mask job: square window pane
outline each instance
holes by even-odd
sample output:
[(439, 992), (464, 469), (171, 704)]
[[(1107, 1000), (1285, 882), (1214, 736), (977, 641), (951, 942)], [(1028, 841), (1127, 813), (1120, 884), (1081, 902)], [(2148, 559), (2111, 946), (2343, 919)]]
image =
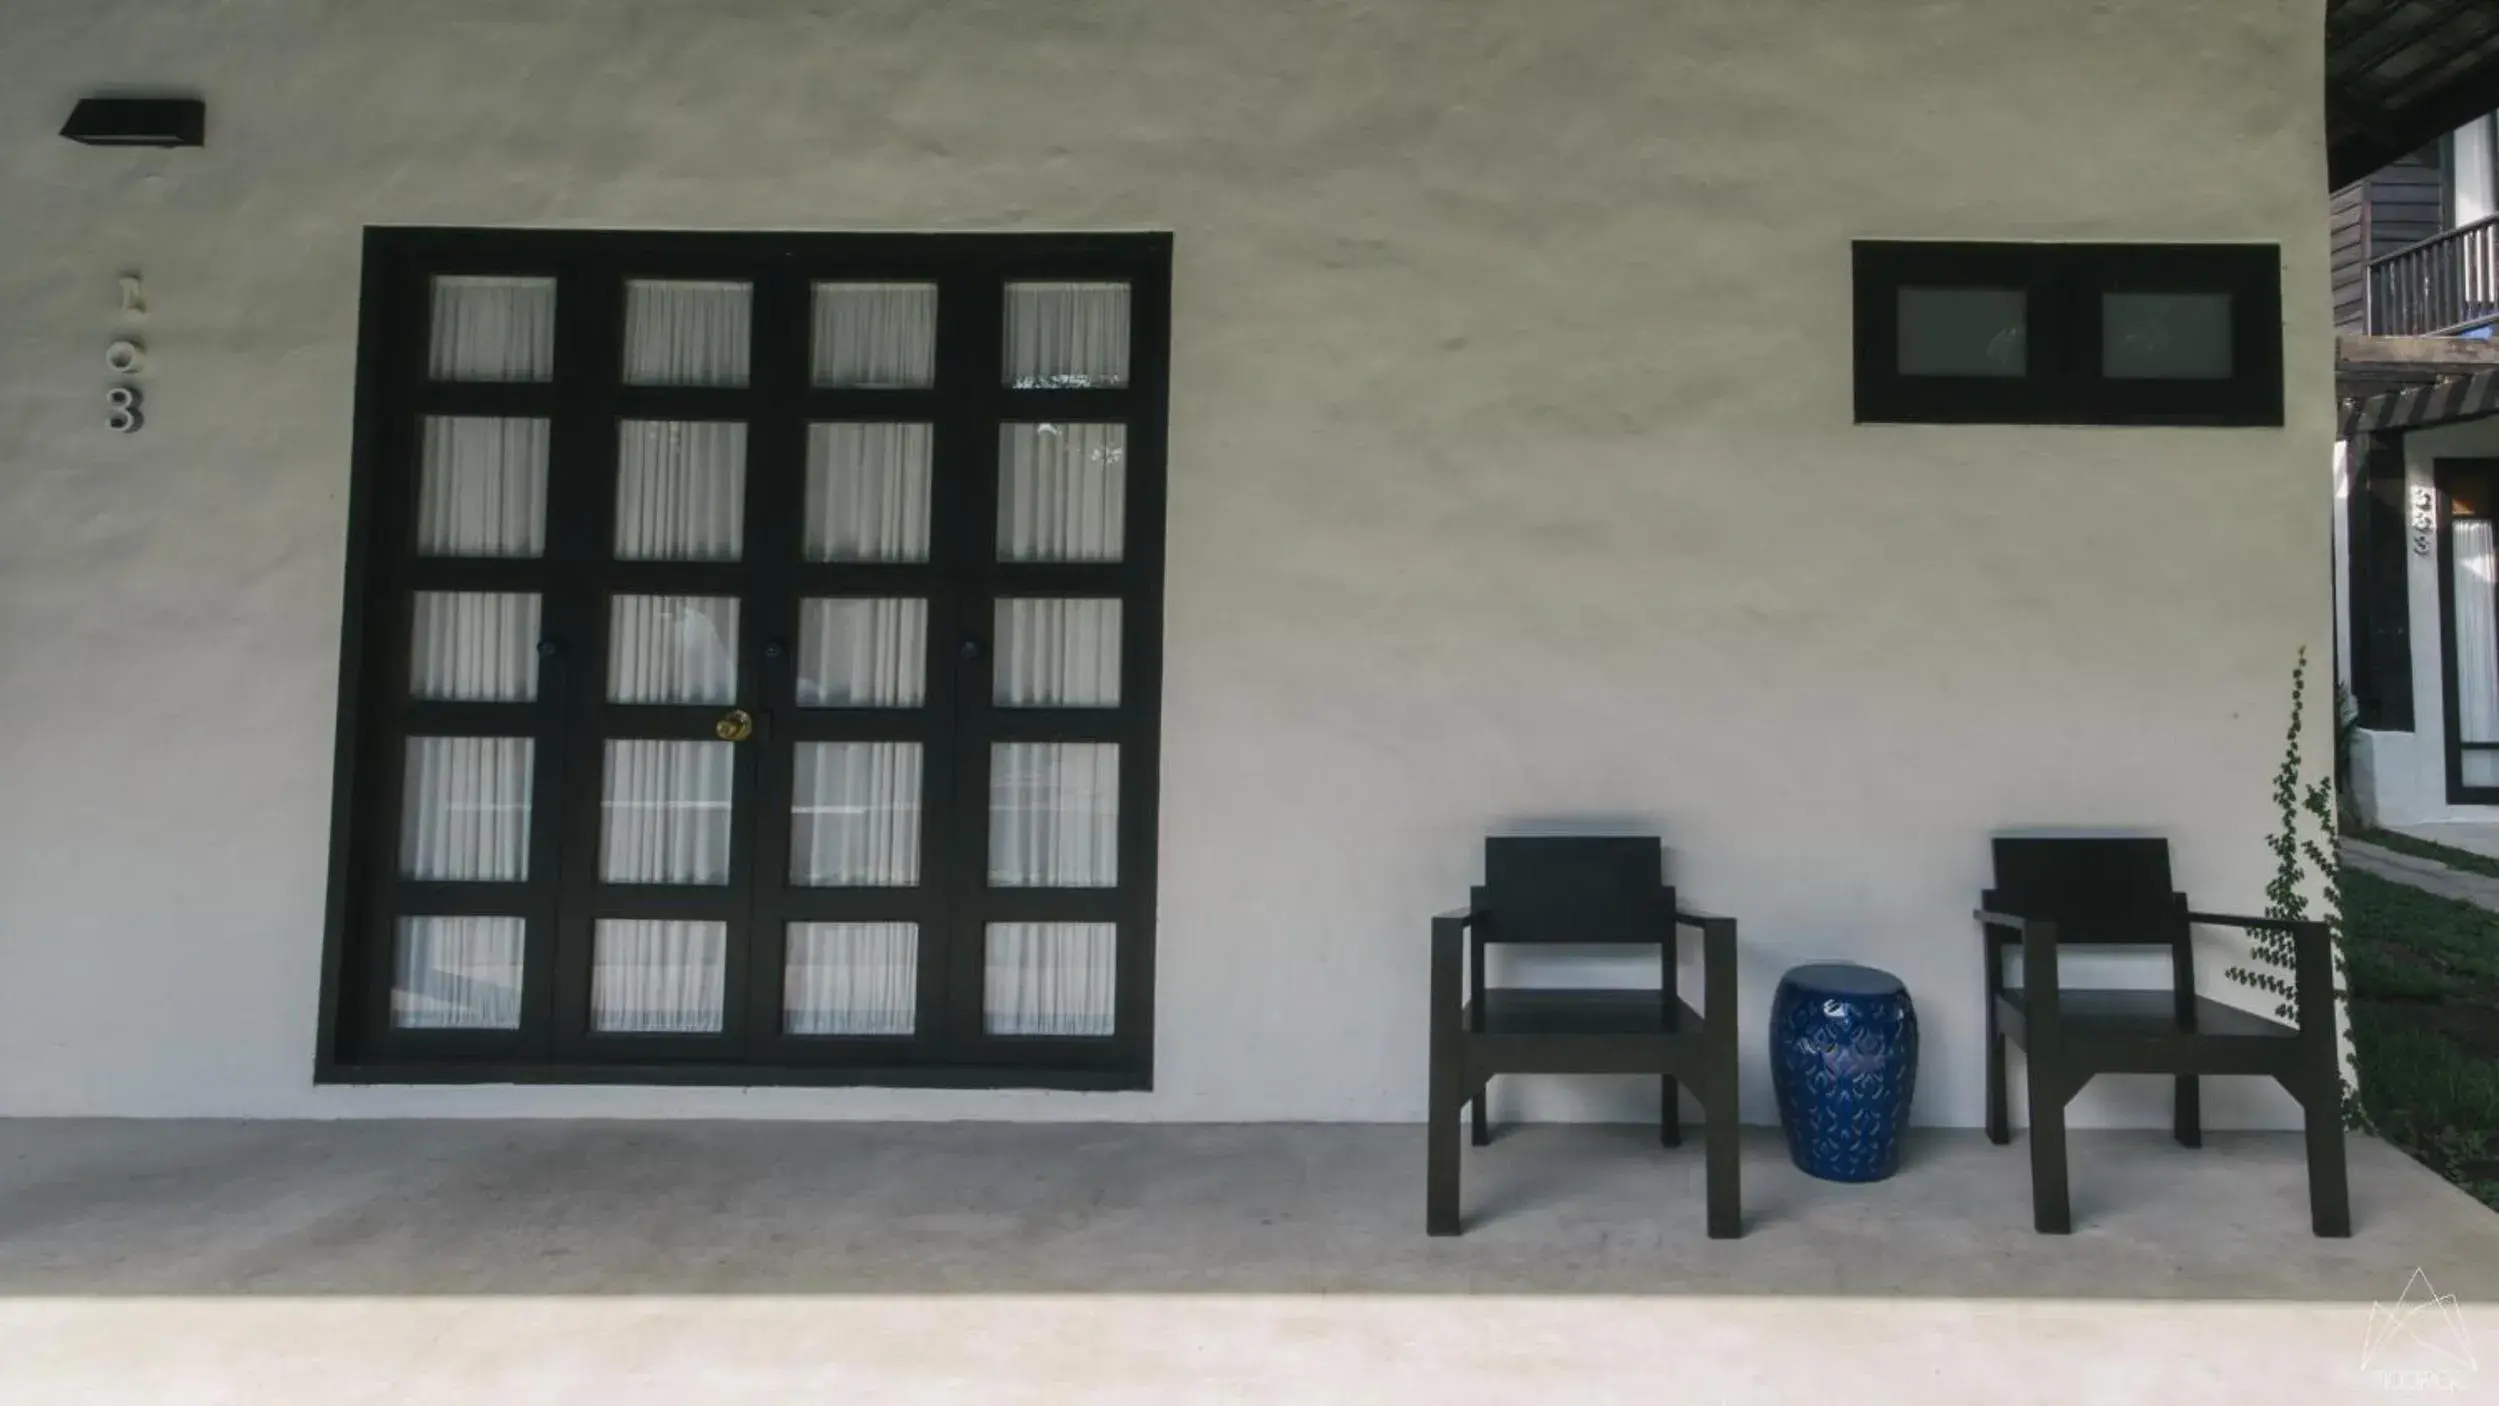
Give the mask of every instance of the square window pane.
[(550, 423), (542, 419), (427, 416), (423, 422), (417, 542), (418, 555), (442, 557), (536, 557), (544, 554)]
[(430, 881), (509, 882), (527, 878), (533, 779), (533, 740), (526, 737), (411, 737), (406, 741), (401, 872), (405, 878)]
[(807, 887), (890, 887), (915, 885), (919, 880), (923, 757), (918, 743), (880, 742), (802, 742), (795, 746), (790, 882)]
[(645, 704), (732, 704), (736, 698), (739, 598), (619, 595), (611, 597), (609, 641), (608, 697), (611, 702)]
[(525, 923), (519, 917), (403, 917), (398, 922), (391, 1009), (392, 1024), (399, 1029), (517, 1029), (520, 1023)]
[(797, 701), (801, 707), (917, 707), (924, 699), (927, 603), (922, 599), (807, 599), (802, 602), (798, 656)]
[(632, 280), (627, 284), (624, 378), (628, 384), (733, 387), (747, 385), (749, 377), (752, 287), (744, 282), (664, 281)]
[(712, 921), (638, 920), (602, 919), (595, 924), (592, 999), (593, 1029), (608, 1033), (713, 1033), (722, 1028), (725, 969), (726, 924)]
[(2026, 375), (2027, 295), (2022, 289), (1903, 287), (1898, 292), (1898, 372), (1905, 376), (2018, 377)]
[(536, 697), (541, 597), (535, 593), (416, 592), (414, 598), (411, 636), (410, 691), (413, 698), (468, 701), (525, 702)]
[(911, 923), (799, 923), (788, 925), (784, 982), (784, 1029), (793, 1035), (907, 1036), (916, 1024), (918, 927)]
[(1115, 925), (1104, 923), (990, 923), (985, 934), (984, 1010), (986, 1031), (992, 1035), (1107, 1036), (1115, 1033), (1117, 944)]
[(1112, 707), (1120, 701), (1121, 630), (1122, 606), (1118, 599), (1043, 598), (1039, 599), (1001, 599), (996, 602), (993, 701), (1004, 707)]
[(730, 880), (735, 745), (724, 741), (618, 740), (605, 743), (601, 828), (601, 880), (606, 883), (720, 885)]
[(804, 546), (809, 561), (917, 562), (928, 559), (932, 438), (929, 424), (818, 423), (809, 427)]
[(999, 743), (992, 746), (989, 863), (989, 882), (996, 887), (1099, 888), (1118, 884), (1118, 811), (1119, 747), (1112, 743)]
[(627, 421), (620, 423), (613, 552), (621, 560), (735, 561), (742, 556), (747, 427), (742, 423)]
[(549, 278), (438, 276), (432, 280), (431, 331), (428, 364), (430, 378), (437, 381), (549, 382), (553, 370), (555, 282)]
[(1000, 561), (1118, 561), (1124, 552), (1125, 426), (1120, 424), (1038, 424), (1002, 425), (998, 494), (997, 548)]
[(937, 286), (925, 283), (817, 283), (814, 288), (813, 331), (811, 378), (817, 386), (871, 388), (920, 388), (932, 385), (936, 331)]
[(2102, 300), (2103, 375), (2115, 379), (2187, 380), (2228, 379), (2233, 373), (2233, 296), (2221, 292), (2104, 293)]
[(1019, 388), (1093, 388), (1126, 386), (1129, 379), (1130, 288), (1126, 283), (1034, 282), (1008, 284), (1006, 291), (1005, 375), (1008, 385)]

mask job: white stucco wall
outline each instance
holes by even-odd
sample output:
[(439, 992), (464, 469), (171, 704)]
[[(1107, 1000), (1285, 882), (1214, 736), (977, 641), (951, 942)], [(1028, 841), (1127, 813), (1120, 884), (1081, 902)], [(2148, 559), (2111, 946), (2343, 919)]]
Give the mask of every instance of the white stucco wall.
[[(2415, 723), (2411, 732), (2362, 732), (2357, 740), (2355, 787), (2363, 792), (2364, 811), (2374, 824), (2389, 825), (2454, 822), (2499, 823), (2499, 806), (2450, 803), (2445, 762), (2448, 721), (2443, 674), (2443, 629), (2439, 604), (2439, 559), (2434, 542), (2430, 551), (2407, 554), (2407, 601)], [(2481, 420), (2416, 432), (2405, 437), (2406, 503), (2422, 492), (2435, 492), (2435, 469), (2438, 459), (2499, 457), (2499, 420)]]
[[(1760, 1030), (1776, 976), (1799, 959), (1849, 955), (1905, 976), (1926, 1022), (1921, 1120), (1979, 1121), (1979, 972), (1969, 915), (1995, 828), (2045, 823), (2153, 828), (2176, 837), (2182, 881), (2213, 905), (2260, 904), (2268, 792), (2296, 649), (2327, 650), (2328, 375), (2319, 0), (1725, 0), (1527, 3), (871, 0), (862, 4), (230, 3), (211, 7), (21, 0), (0, 53), (0, 868), (0, 1112), (1418, 1119), (1423, 1109), (1425, 916), (1462, 898), (1489, 828), (1616, 823), (1662, 830), (1692, 900), (1743, 919), (1748, 1113), (1770, 1116)], [(1135, 1095), (312, 1086), (361, 227), (376, 223), (864, 229), (1169, 229), (1177, 243), (1156, 1088)], [(2290, 426), (2227, 432), (1853, 426), (1847, 244), (1856, 237), (2274, 240), (2284, 247)], [(204, 152), (95, 151), (51, 135), (78, 94), (146, 82), (197, 87), (212, 106)], [(152, 300), (148, 430), (124, 439), (100, 428), (101, 360), (122, 267), (144, 268)], [(1642, 1088), (1517, 1080), (1511, 1110), (1645, 1116)], [(2159, 1085), (2106, 1079), (2077, 1101), (2078, 1122), (2165, 1120)], [(2235, 1080), (2207, 1094), (2214, 1122), (2281, 1121), (2287, 1101)]]

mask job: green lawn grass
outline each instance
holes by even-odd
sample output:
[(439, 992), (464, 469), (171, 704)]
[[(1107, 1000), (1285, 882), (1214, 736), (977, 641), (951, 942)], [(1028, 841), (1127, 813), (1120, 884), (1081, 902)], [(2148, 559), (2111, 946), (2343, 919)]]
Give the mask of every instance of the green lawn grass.
[(2379, 1133), (2495, 1209), (2499, 1209), (2499, 915), (2347, 869), (2340, 875), (2352, 1027), (2363, 1108)]

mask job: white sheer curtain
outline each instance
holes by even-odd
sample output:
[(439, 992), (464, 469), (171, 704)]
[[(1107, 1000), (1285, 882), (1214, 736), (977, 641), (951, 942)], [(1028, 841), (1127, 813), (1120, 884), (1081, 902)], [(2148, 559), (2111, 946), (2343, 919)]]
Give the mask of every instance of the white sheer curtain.
[(898, 742), (802, 742), (795, 746), (790, 882), (804, 886), (911, 886), (919, 879), (922, 779), (921, 744)]
[(992, 746), (989, 854), (989, 879), (993, 887), (1110, 888), (1118, 883), (1118, 745), (1098, 743), (999, 743)]
[(614, 553), (621, 560), (737, 560), (742, 554), (747, 427), (744, 423), (625, 421), (620, 425)]
[(401, 873), (409, 879), (437, 881), (500, 882), (526, 879), (531, 812), (533, 741), (525, 737), (411, 737), (406, 742)]
[(1124, 547), (1125, 426), (1120, 424), (1036, 424), (1002, 425), (997, 528), (998, 559), (1005, 561), (1120, 560)]
[(467, 557), (537, 557), (544, 551), (550, 425), (546, 420), (428, 416), (423, 422), (418, 537), (419, 555)]
[(922, 561), (928, 557), (932, 436), (927, 424), (819, 423), (809, 427), (804, 547), (810, 561)]
[(733, 597), (693, 597), (618, 595), (611, 598), (608, 699), (612, 702), (646, 704), (729, 704), (735, 701), (740, 599)]
[(996, 602), (993, 702), (1004, 706), (1109, 707), (1119, 703), (1121, 601), (1114, 599), (1006, 599)]
[(535, 649), (540, 627), (540, 596), (535, 593), (483, 593), (417, 592), (414, 596), (411, 642), (411, 696), (421, 699), (526, 702), (536, 697), (538, 661)]
[(869, 388), (917, 388), (932, 385), (936, 328), (937, 287), (922, 283), (816, 283), (813, 310), (812, 379), (815, 385)]
[(429, 374), (436, 381), (548, 381), (553, 371), (555, 284), (551, 278), (438, 276), (433, 279)]
[(917, 1001), (917, 926), (909, 923), (802, 923), (789, 925), (785, 977), (785, 1031), (798, 1035), (899, 1036), (914, 1032)]
[(625, 381), (634, 385), (742, 386), (748, 383), (750, 354), (751, 286), (743, 282), (701, 282), (630, 280), (627, 287), (625, 322)]
[(726, 926), (721, 922), (666, 920), (600, 920), (595, 927), (592, 990), (593, 1028), (604, 1033), (710, 1033), (722, 1029), (725, 970)]
[(924, 599), (809, 599), (802, 601), (799, 629), (797, 703), (804, 707), (917, 707), (924, 697), (927, 604)]
[(1005, 374), (1008, 384), (1020, 388), (1124, 387), (1129, 379), (1130, 290), (1126, 283), (1052, 283), (1010, 283), (1006, 290)]
[[(2457, 690), (2457, 737), (2460, 742), (2499, 742), (2499, 620), (2494, 620), (2494, 579), (2499, 576), (2499, 562), (2494, 561), (2494, 525), (2489, 520), (2459, 519), (2452, 522), (2453, 591)], [(2499, 753), (2467, 751), (2462, 754), (2462, 781), (2471, 786), (2499, 786)]]
[(735, 747), (728, 742), (633, 739), (613, 739), (605, 744), (602, 814), (601, 879), (608, 883), (720, 885), (729, 882)]
[(400, 918), (392, 1004), (392, 1024), (401, 1029), (515, 1029), (520, 1024), (524, 921), (516, 917), (432, 917)]
[(986, 932), (985, 1027), (993, 1035), (1107, 1036), (1115, 1032), (1116, 928), (1110, 924), (1002, 923), (989, 925)]

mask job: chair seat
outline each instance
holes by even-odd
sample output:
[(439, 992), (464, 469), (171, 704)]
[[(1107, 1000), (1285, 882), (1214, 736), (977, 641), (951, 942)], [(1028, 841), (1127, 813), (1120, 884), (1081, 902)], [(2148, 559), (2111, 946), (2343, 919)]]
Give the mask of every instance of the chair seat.
[[(2297, 1039), (2297, 1028), (2202, 996), (2193, 1000), (2193, 1026), (2179, 1022), (2173, 993), (2165, 990), (2118, 990), (2063, 988), (2058, 995), (2064, 1028), (2073, 1036), (2109, 1039), (2174, 1037), (2181, 1035), (2233, 1039)], [(2017, 1016), (2028, 1015), (2024, 991), (2008, 988), (2001, 997)]]
[[(1668, 1033), (1664, 1013), (1667, 1005), (1659, 990), (1593, 988), (1545, 989), (1493, 989), (1486, 992), (1483, 1035), (1589, 1036), (1657, 1035)], [(1687, 1002), (1675, 1001), (1681, 1019), (1675, 1034), (1694, 1034), (1704, 1029), (1701, 1015)], [(1474, 1032), (1474, 1004), (1468, 1002), (1461, 1028)]]

